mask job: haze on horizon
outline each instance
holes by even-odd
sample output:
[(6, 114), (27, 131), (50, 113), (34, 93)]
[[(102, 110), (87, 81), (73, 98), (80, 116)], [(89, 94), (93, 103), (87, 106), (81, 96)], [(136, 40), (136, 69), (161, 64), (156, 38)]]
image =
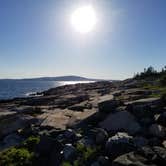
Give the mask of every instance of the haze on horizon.
[[(25, 1), (17, 0), (0, 0), (0, 78), (26, 78), (47, 76), (76, 75), (92, 78), (111, 79), (124, 79), (133, 76), (134, 73), (138, 72), (151, 65), (158, 69), (164, 66), (166, 61), (166, 9), (166, 1), (164, 0), (115, 0), (38, 0), (29, 0)], [(92, 19), (86, 21), (86, 23), (79, 22), (80, 18), (88, 17), (83, 15), (88, 11)], [(83, 13), (80, 12), (85, 5)], [(74, 18), (74, 25), (73, 23), (71, 18)]]

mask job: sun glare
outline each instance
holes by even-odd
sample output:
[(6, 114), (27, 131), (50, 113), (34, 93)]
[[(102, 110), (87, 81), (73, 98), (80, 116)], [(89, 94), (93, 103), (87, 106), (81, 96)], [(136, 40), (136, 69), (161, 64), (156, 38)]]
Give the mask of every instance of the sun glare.
[(72, 13), (71, 18), (71, 23), (74, 29), (79, 32), (82, 33), (87, 33), (93, 30), (96, 24), (97, 20), (95, 11), (93, 7), (91, 6), (83, 6), (78, 8)]

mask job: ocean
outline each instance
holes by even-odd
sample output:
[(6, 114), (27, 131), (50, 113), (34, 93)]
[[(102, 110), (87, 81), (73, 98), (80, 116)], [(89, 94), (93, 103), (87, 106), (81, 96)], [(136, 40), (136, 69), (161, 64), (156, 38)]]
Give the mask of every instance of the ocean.
[(41, 92), (49, 89), (52, 88), (64, 85), (70, 84), (83, 83), (88, 83), (92, 81), (41, 81), (19, 80), (0, 80), (0, 100), (5, 99), (10, 99), (18, 97), (27, 97), (31, 94), (33, 94), (37, 92)]

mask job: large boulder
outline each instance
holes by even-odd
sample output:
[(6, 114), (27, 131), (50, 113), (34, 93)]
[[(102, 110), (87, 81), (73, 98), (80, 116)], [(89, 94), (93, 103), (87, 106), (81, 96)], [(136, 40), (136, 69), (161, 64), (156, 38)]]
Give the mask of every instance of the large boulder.
[(133, 114), (139, 119), (140, 118), (152, 117), (153, 115), (152, 107), (153, 108), (160, 103), (160, 99), (158, 98), (144, 98), (146, 99), (141, 99), (125, 103), (127, 106), (127, 110), (131, 112)]
[(154, 136), (164, 138), (166, 134), (166, 131), (164, 127), (160, 125), (156, 124), (152, 124), (149, 128), (149, 133)]
[(133, 137), (128, 135), (129, 134), (122, 132), (120, 132), (115, 135), (109, 138), (107, 142), (106, 143), (106, 153), (112, 158), (114, 158), (125, 153), (129, 152), (134, 150), (135, 148), (132, 143)]
[(113, 113), (109, 114), (107, 118), (99, 124), (100, 126), (101, 127), (109, 131), (125, 131), (129, 133), (130, 134), (134, 134), (140, 131), (141, 127), (140, 126), (137, 122), (132, 114), (126, 111), (120, 111), (122, 112)]

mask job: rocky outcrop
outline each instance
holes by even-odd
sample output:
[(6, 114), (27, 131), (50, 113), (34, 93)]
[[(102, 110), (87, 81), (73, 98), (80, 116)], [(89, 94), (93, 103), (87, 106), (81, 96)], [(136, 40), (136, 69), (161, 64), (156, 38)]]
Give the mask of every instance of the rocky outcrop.
[[(14, 99), (6, 101), (0, 101), (0, 151), (12, 147), (29, 150), (34, 150), (29, 153), (35, 155), (33, 166), (43, 165), (58, 166), (65, 165), (110, 166), (108, 165), (117, 166), (160, 166), (165, 166), (166, 156), (166, 124), (166, 120), (165, 116), (166, 110), (163, 103), (160, 98), (152, 98), (153, 91), (141, 88), (142, 82), (130, 79), (125, 81), (109, 82), (100, 82), (85, 84), (69, 85), (51, 89), (38, 96), (20, 99)], [(35, 138), (31, 138), (36, 136), (39, 141), (34, 147)], [(29, 148), (25, 141), (29, 138)], [(1, 155), (0, 156), (0, 164), (1, 162)]]

